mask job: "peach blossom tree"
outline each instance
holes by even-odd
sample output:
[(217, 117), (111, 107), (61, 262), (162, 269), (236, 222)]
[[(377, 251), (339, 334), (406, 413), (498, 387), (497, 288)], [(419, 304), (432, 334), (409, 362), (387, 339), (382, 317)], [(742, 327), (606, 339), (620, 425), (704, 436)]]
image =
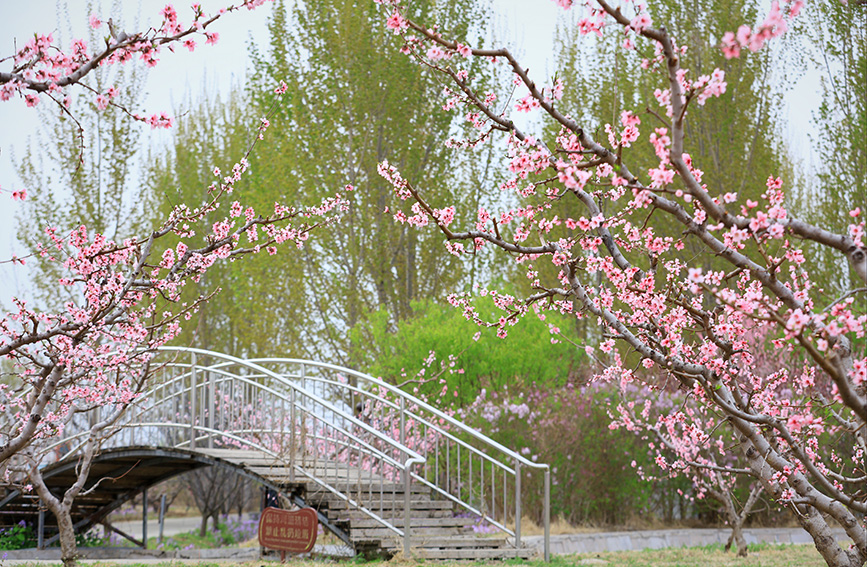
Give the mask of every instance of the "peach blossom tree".
[[(34, 491), (57, 518), (64, 565), (76, 563), (76, 549), (71, 513), (74, 499), (87, 492), (95, 481), (87, 479), (90, 465), (104, 439), (111, 435), (121, 414), (139, 399), (150, 374), (153, 350), (175, 338), (182, 326), (217, 290), (185, 303), (180, 293), (187, 281), (196, 281), (217, 262), (230, 262), (262, 252), (275, 255), (280, 247), (301, 247), (311, 234), (338, 221), (347, 204), (340, 192), (309, 206), (293, 206), (276, 203), (268, 210), (255, 210), (234, 187), (249, 168), (247, 158), (269, 125), (267, 116), (251, 127), (249, 151), (225, 174), (214, 168), (212, 180), (204, 180), (199, 204), (178, 204), (150, 233), (115, 241), (82, 225), (68, 234), (48, 225), (33, 255), (62, 266), (64, 274), (55, 285), (69, 290), (70, 299), (55, 313), (37, 309), (21, 298), (13, 298), (14, 308), (0, 320), (0, 352), (13, 376), (0, 385), (0, 464), (6, 484)], [(241, 8), (255, 9), (265, 0), (249, 0), (208, 15), (199, 3), (192, 4), (186, 25), (171, 4), (162, 9), (160, 26), (130, 34), (96, 15), (90, 16), (90, 26), (108, 31), (104, 44), (90, 45), (76, 39), (68, 47), (55, 44), (51, 35), (36, 35), (4, 62), (13, 64), (10, 70), (0, 71), (0, 101), (20, 97), (31, 107), (43, 102), (53, 104), (78, 122), (68, 107), (68, 90), (76, 88), (92, 96), (98, 111), (123, 112), (156, 128), (171, 128), (172, 118), (162, 111), (145, 117), (118, 103), (116, 88), (100, 92), (88, 84), (89, 74), (100, 65), (122, 64), (137, 57), (150, 67), (157, 64), (164, 51), (180, 47), (195, 50), (198, 40), (213, 44), (219, 36), (211, 26), (224, 15)], [(75, 483), (61, 495), (51, 494), (42, 478), (40, 465), (55, 457), (44, 449), (69, 427), (80, 431)], [(12, 191), (12, 199), (25, 199), (29, 188)], [(285, 92), (286, 84), (273, 87), (279, 96)], [(12, 258), (12, 263), (24, 264), (24, 258)]]
[[(595, 379), (626, 387), (648, 373), (678, 385), (702, 411), (674, 412), (668, 419), (695, 427), (676, 427), (678, 443), (700, 446), (711, 423), (736, 450), (737, 463), (694, 461), (698, 465), (751, 476), (771, 498), (792, 511), (828, 565), (854, 567), (867, 562), (867, 467), (867, 359), (864, 352), (867, 280), (863, 209), (839, 210), (849, 229), (839, 233), (798, 218), (787, 199), (786, 187), (778, 172), (769, 171), (759, 200), (742, 199), (737, 186), (712, 194), (702, 182), (702, 164), (692, 159), (685, 126), (711, 97), (726, 102), (726, 77), (721, 68), (702, 74), (681, 66), (690, 38), (678, 38), (661, 22), (654, 22), (644, 1), (556, 0), (561, 7), (581, 12), (576, 19), (581, 32), (592, 37), (611, 25), (623, 35), (622, 49), (647, 54), (642, 67), (659, 81), (650, 100), (639, 101), (596, 134), (577, 121), (560, 102), (569, 84), (532, 75), (509, 50), (474, 47), (454, 41), (433, 22), (415, 22), (400, 1), (383, 1), (384, 24), (404, 38), (403, 51), (441, 74), (446, 82), (444, 111), (461, 110), (478, 135), (449, 142), (460, 148), (500, 138), (505, 146), (506, 181), (489, 191), (509, 193), (513, 203), (498, 210), (477, 209), (475, 225), (459, 229), (454, 222), (460, 203), (430, 202), (420, 180), (404, 178), (396, 166), (384, 161), (379, 168), (406, 206), (394, 213), (395, 220), (421, 228), (431, 225), (444, 234), (446, 251), (462, 257), (490, 249), (505, 262), (518, 262), (527, 276), (524, 297), (489, 291), (503, 315), (496, 321), (485, 321), (474, 311), (469, 293), (452, 294), (448, 300), (478, 324), (496, 327), (501, 337), (524, 316), (555, 311), (595, 322), (603, 333), (598, 345), (581, 345), (606, 363)], [(757, 25), (744, 25), (716, 39), (725, 57), (747, 57), (789, 29), (803, 7), (801, 0), (774, 2)], [(839, 297), (828, 297), (812, 279), (805, 244), (831, 250), (856, 284)], [(473, 57), (507, 69), (513, 76), (513, 98), (504, 101), (471, 75), (467, 63)], [(799, 363), (766, 369), (755, 364), (765, 345), (750, 339), (756, 335), (769, 335), (773, 349), (790, 352)], [(553, 135), (527, 131), (512, 119), (513, 112), (539, 116), (560, 131)], [(640, 169), (630, 162), (630, 147), (649, 143), (657, 156), (654, 165)], [(728, 158), (748, 163), (748, 150), (732, 145)], [(685, 254), (688, 240), (704, 249), (704, 257)], [(839, 526), (853, 543), (838, 542), (831, 528)], [(713, 270), (701, 260), (716, 257)]]

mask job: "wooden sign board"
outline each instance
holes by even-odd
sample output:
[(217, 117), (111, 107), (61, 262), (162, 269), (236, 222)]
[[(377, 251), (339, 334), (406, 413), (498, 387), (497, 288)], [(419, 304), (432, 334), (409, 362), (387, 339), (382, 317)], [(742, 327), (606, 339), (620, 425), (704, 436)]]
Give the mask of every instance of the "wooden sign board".
[(311, 508), (305, 508), (295, 511), (291, 511), (268, 507), (261, 514), (258, 531), (258, 539), (261, 546), (283, 552), (304, 553), (311, 551), (316, 541), (318, 530), (318, 519), (316, 511)]

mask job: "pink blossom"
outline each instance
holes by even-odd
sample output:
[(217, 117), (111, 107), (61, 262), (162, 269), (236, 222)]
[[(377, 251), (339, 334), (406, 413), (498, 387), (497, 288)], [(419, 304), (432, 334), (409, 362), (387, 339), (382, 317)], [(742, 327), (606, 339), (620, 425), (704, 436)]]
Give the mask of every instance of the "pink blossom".
[(778, 223), (773, 223), (768, 229), (768, 233), (772, 238), (779, 239), (783, 238), (784, 234), (784, 226)]
[(405, 18), (396, 10), (395, 10), (386, 22), (386, 26), (390, 29), (393, 29), (395, 33), (398, 33), (399, 31), (407, 28), (408, 24)]
[(177, 21), (177, 14), (175, 9), (172, 4), (167, 4), (162, 11), (162, 15), (166, 21), (173, 22)]
[(672, 183), (674, 177), (675, 171), (661, 166), (658, 168), (654, 168), (647, 171), (652, 180), (651, 187), (656, 188)]
[(538, 100), (534, 98), (532, 94), (528, 94), (516, 103), (515, 108), (520, 112), (529, 112), (534, 109), (540, 107), (540, 104)]
[(443, 59), (447, 57), (446, 53), (444, 52), (442, 48), (437, 45), (434, 45), (427, 50), (426, 55), (430, 60), (435, 61)]
[(639, 32), (651, 25), (651, 19), (649, 15), (645, 12), (641, 12), (630, 22), (629, 26), (637, 32)]
[(172, 118), (168, 116), (165, 112), (161, 112), (152, 115), (144, 121), (154, 129), (161, 128), (171, 128), (173, 124)]
[(578, 29), (580, 34), (585, 35), (592, 33), (598, 34), (596, 35), (602, 38), (602, 31), (603, 23), (598, 20), (592, 20), (589, 18), (582, 18), (577, 23)]

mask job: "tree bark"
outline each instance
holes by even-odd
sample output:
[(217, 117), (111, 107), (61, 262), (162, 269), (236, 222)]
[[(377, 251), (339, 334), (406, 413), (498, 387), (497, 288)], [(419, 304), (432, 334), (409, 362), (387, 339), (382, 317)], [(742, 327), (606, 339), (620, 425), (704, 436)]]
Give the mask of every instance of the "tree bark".
[(61, 559), (64, 567), (77, 567), (78, 552), (73, 522), (69, 513), (59, 513), (55, 512), (59, 530), (59, 539), (61, 546)]
[(746, 557), (748, 554), (748, 547), (743, 535), (743, 529), (742, 522), (738, 521), (731, 523), (732, 531), (725, 546), (725, 552), (729, 551), (733, 543), (735, 543), (737, 548), (737, 555), (740, 557)]

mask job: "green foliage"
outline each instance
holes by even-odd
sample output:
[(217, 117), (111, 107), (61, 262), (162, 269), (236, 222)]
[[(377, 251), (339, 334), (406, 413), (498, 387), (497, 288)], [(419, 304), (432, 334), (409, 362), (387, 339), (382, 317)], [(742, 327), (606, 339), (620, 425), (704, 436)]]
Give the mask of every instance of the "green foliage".
[[(217, 289), (222, 290), (201, 308), (194, 325), (187, 325), (177, 343), (214, 349), (234, 355), (263, 356), (278, 354), (292, 356), (299, 354), (299, 329), (304, 318), (304, 308), (298, 282), (303, 280), (301, 260), (298, 254), (285, 250), (273, 257), (263, 252), (250, 262), (227, 262), (213, 266), (199, 281), (189, 283), (184, 292), (185, 301), (189, 302)], [(150, 159), (154, 165), (149, 172), (149, 181), (159, 196), (161, 210), (166, 213), (179, 203), (196, 204), (206, 199), (208, 185), (215, 180), (214, 167), (227, 174), (250, 147), (259, 120), (251, 115), (243, 94), (235, 91), (225, 101), (203, 95), (197, 108), (179, 120), (175, 139), (164, 155)], [(263, 213), (273, 210), (274, 202), (300, 204), (290, 189), (263, 187), (246, 174), (237, 185), (233, 196)], [(215, 221), (207, 218), (205, 224)]]
[[(443, 146), (455, 118), (438, 110), (443, 94), (429, 71), (398, 51), (397, 37), (383, 26), (381, 7), (372, 1), (342, 2), (334, 0), (315, 0), (291, 7), (278, 1), (269, 20), (269, 37), (262, 50), (252, 46), (253, 71), (244, 93), (236, 92), (226, 101), (203, 97), (199, 108), (180, 120), (176, 138), (166, 155), (155, 158), (150, 176), (165, 209), (180, 202), (195, 203), (203, 199), (215, 165), (225, 172), (245, 153), (260, 116), (268, 116), (270, 127), (249, 158), (251, 166), (237, 190), (264, 211), (277, 202), (293, 205), (314, 203), (352, 183), (350, 210), (338, 225), (317, 235), (301, 251), (213, 268), (198, 285), (187, 288), (186, 301), (193, 301), (207, 290), (222, 288), (221, 293), (202, 307), (196, 327), (186, 329), (178, 342), (249, 356), (315, 356), (354, 366), (351, 330), (369, 314), (383, 309), (391, 323), (412, 316), (413, 299), (439, 295), (463, 277), (464, 263), (440, 252), (441, 238), (398, 224), (386, 210), (396, 200), (389, 185), (377, 174), (377, 163), (386, 158), (456, 200), (466, 193), (466, 184), (456, 179), (453, 151)], [(465, 33), (476, 9), (475, 0), (438, 0), (416, 3), (413, 7)], [(284, 80), (289, 88), (281, 98), (273, 91)]]
[(36, 543), (36, 537), (32, 527), (23, 521), (8, 528), (0, 529), (0, 550), (14, 550), (35, 547)]
[[(371, 1), (310, 0), (290, 9), (278, 2), (269, 24), (270, 40), (265, 52), (253, 51), (254, 75), (249, 93), (255, 110), (262, 114), (276, 103), (272, 89), (284, 80), (289, 87), (278, 107), (263, 147), (252, 159), (253, 180), (258, 190), (270, 195), (277, 187), (288, 187), (299, 197), (312, 197), (353, 184), (350, 210), (341, 223), (313, 241), (302, 251), (303, 285), (295, 282), (295, 297), (305, 305), (304, 319), (290, 322), (305, 327), (304, 344), (313, 354), (327, 353), (346, 364), (358, 364), (347, 354), (359, 351), (351, 346), (352, 329), (368, 314), (383, 309), (393, 322), (413, 316), (413, 300), (439, 295), (462, 278), (463, 263), (440, 252), (441, 238), (395, 222), (386, 208), (395, 206), (391, 186), (377, 174), (377, 166), (384, 158), (389, 160), (447, 201), (461, 199), (467, 190), (454, 169), (453, 150), (444, 147), (456, 117), (438, 110), (443, 101), (442, 89), (429, 70), (399, 52), (398, 38), (383, 26), (382, 7)], [(412, 10), (434, 19), (461, 36), (477, 18), (474, 0), (427, 1), (413, 3)]]
[[(862, 2), (841, 2), (833, 0), (808, 4), (800, 26), (810, 39), (813, 51), (811, 59), (818, 64), (821, 80), (822, 104), (814, 114), (818, 127), (818, 138), (811, 141), (817, 151), (820, 166), (803, 180), (803, 186), (791, 201), (791, 208), (798, 216), (835, 232), (846, 233), (851, 219), (846, 213), (860, 206), (863, 215), (867, 213), (867, 97), (867, 6)], [(846, 261), (834, 251), (807, 243), (804, 251), (809, 261), (812, 279), (828, 291), (828, 301), (838, 298), (844, 291), (857, 287), (857, 277), (851, 273)]]
[(157, 538), (148, 538), (148, 548), (157, 549), (171, 550), (197, 548), (197, 549), (235, 546), (256, 537), (258, 526), (258, 518), (246, 518), (242, 519), (225, 517), (217, 525), (217, 530), (208, 530), (203, 537), (198, 529), (183, 533), (177, 534), (165, 539), (162, 543), (157, 543)]
[[(416, 301), (411, 304), (415, 317), (393, 325), (387, 312), (383, 309), (373, 313), (354, 330), (354, 343), (360, 345), (354, 355), (369, 373), (396, 384), (406, 383), (405, 389), (416, 388), (423, 394), (434, 397), (442, 387), (438, 380), (430, 381), (431, 371), (422, 376), (414, 376), (422, 363), (433, 351), (442, 358), (454, 354), (454, 367), (463, 371), (442, 374), (450, 391), (458, 392), (453, 401), (458, 405), (466, 405), (474, 400), (482, 388), (497, 390), (533, 385), (553, 387), (566, 384), (577, 372), (583, 356), (573, 345), (553, 342), (549, 326), (566, 325), (565, 317), (548, 314), (545, 321), (529, 315), (510, 329), (507, 339), (498, 339), (493, 328), (480, 328), (473, 322), (466, 320), (459, 309), (431, 301)], [(494, 313), (493, 305), (484, 297), (476, 301), (480, 313)], [(472, 338), (479, 332), (478, 341)]]
[(105, 545), (106, 541), (98, 533), (96, 527), (84, 533), (76, 533), (75, 537), (76, 541), (76, 548), (91, 547), (101, 547)]

